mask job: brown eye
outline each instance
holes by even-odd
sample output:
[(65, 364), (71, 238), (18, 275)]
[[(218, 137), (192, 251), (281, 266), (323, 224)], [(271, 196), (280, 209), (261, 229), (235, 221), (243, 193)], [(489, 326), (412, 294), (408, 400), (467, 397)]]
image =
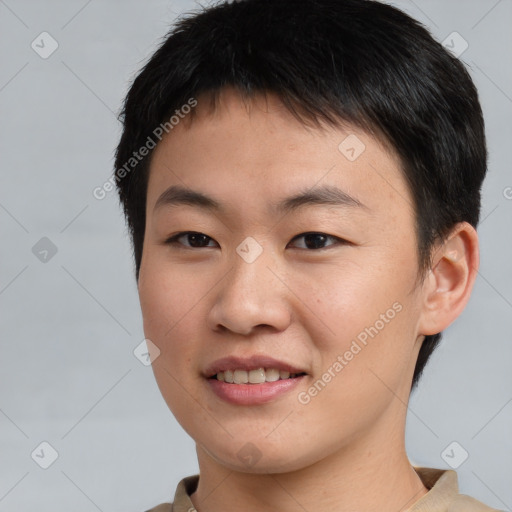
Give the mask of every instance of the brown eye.
[[(206, 235), (202, 233), (196, 232), (181, 232), (169, 238), (165, 243), (168, 244), (178, 244), (188, 248), (196, 248), (215, 247), (207, 244), (209, 241), (213, 241), (213, 239)], [(180, 241), (182, 239), (188, 242), (188, 244)]]
[[(298, 248), (305, 249), (311, 249), (315, 250), (328, 248), (329, 246), (344, 242), (343, 240), (333, 236), (322, 233), (316, 232), (308, 232), (297, 236), (291, 241), (303, 238), (304, 240), (303, 246)], [(324, 246), (329, 239), (335, 242)]]

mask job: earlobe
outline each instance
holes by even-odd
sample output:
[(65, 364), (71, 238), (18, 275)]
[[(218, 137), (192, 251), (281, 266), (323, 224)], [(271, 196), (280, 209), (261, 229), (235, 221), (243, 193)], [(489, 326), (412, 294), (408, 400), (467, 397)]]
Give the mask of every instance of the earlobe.
[(477, 273), (479, 262), (478, 237), (476, 231), (470, 224), (464, 222), (456, 225), (448, 237), (435, 250), (430, 271), (424, 282), (423, 290), (424, 292), (422, 310), (419, 326), (419, 334), (428, 335), (436, 334), (442, 331), (455, 320), (463, 310), (469, 299)]

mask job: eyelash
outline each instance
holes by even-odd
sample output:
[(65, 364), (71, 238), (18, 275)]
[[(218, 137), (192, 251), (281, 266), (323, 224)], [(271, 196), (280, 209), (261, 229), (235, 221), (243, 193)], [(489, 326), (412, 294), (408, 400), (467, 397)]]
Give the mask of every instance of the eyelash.
[[(335, 241), (335, 243), (325, 247), (315, 248), (310, 249), (306, 247), (299, 248), (299, 249), (311, 251), (321, 251), (337, 245), (350, 245), (350, 242), (335, 236), (320, 232), (306, 232), (298, 235), (293, 238), (292, 237), (292, 241), (305, 236), (310, 235), (320, 235), (328, 238)], [(205, 237), (209, 240), (213, 240), (214, 239), (200, 232), (190, 231), (183, 231), (185, 232), (180, 232), (172, 236), (165, 241), (165, 245), (182, 245), (181, 249), (182, 248), (187, 249), (199, 249), (212, 248), (211, 246), (199, 247), (193, 247), (181, 244), (178, 240), (183, 236), (192, 235), (201, 235)]]

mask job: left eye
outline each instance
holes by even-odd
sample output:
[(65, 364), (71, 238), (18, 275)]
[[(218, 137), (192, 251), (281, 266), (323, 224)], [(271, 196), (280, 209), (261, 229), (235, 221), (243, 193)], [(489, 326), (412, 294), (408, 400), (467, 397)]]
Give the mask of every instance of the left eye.
[(343, 240), (333, 236), (322, 233), (314, 232), (300, 234), (291, 241), (303, 238), (304, 242), (303, 247), (299, 248), (312, 249), (317, 250), (326, 248), (324, 245), (328, 239), (334, 240), (334, 243), (326, 246), (333, 245), (337, 243), (342, 243)]

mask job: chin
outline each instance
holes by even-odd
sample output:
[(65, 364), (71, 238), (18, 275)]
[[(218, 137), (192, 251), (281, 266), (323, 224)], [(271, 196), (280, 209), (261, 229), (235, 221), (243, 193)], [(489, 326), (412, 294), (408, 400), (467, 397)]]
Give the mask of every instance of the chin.
[[(305, 454), (301, 457), (293, 447), (283, 447), (282, 444), (279, 450), (269, 442), (266, 446), (262, 446), (263, 442), (259, 439), (252, 442), (247, 439), (243, 441), (231, 441), (228, 446), (216, 446), (214, 450), (208, 450), (201, 444), (203, 450), (220, 465), (230, 470), (243, 473), (254, 474), (273, 474), (286, 473), (300, 470), (315, 462), (315, 460), (312, 454)], [(234, 444), (238, 447), (234, 449)]]

